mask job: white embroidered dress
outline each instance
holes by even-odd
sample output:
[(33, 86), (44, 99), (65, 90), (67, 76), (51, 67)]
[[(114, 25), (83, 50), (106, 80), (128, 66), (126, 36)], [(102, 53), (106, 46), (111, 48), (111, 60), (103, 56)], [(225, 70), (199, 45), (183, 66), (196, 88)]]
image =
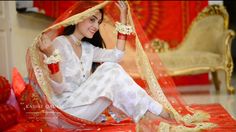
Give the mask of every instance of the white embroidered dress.
[[(60, 36), (54, 39), (53, 44), (60, 52), (62, 57), (62, 60), (60, 64), (60, 69), (62, 73), (63, 77), (63, 82), (59, 84), (51, 80), (52, 87), (55, 93), (52, 99), (58, 107), (72, 115), (85, 119), (93, 121), (110, 105), (114, 106), (129, 116), (136, 122), (144, 115), (147, 110), (151, 111), (155, 114), (159, 114), (162, 110), (162, 105), (154, 101), (140, 86), (135, 83), (132, 79), (123, 69), (117, 62), (121, 59), (124, 53), (117, 49), (103, 49), (95, 47), (91, 44), (87, 42), (82, 42), (82, 53), (81, 58), (78, 58), (71, 45), (67, 38), (64, 36)], [(105, 62), (99, 66), (92, 75), (91, 72), (92, 62)]]

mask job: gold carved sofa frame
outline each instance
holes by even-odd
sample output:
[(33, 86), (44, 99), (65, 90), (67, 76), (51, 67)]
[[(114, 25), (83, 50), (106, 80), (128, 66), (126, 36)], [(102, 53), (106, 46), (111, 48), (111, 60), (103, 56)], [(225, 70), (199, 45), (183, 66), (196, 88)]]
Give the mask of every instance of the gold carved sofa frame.
[[(234, 31), (228, 29), (229, 17), (227, 12), (223, 5), (211, 5), (206, 7), (203, 11), (199, 13), (190, 26), (186, 35), (183, 40), (176, 49), (166, 49), (167, 46), (162, 46), (168, 43), (164, 41), (160, 40), (153, 40), (152, 45), (156, 50), (159, 54), (160, 58), (166, 66), (171, 76), (190, 75), (211, 72), (213, 81), (216, 89), (218, 92), (220, 88), (217, 71), (223, 70), (225, 74), (225, 80), (227, 91), (230, 93), (234, 93), (234, 89), (231, 84), (231, 79), (233, 67), (233, 63), (231, 55), (231, 46), (232, 40), (235, 35)], [(165, 49), (160, 49), (164, 47)]]

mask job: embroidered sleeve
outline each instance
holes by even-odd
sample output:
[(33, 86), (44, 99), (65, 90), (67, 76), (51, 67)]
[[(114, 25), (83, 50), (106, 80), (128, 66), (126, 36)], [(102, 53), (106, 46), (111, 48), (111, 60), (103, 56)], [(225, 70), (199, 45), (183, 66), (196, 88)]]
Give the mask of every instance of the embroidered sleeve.
[(96, 62), (119, 62), (123, 56), (124, 55), (124, 51), (122, 51), (116, 48), (112, 49), (104, 49), (97, 47), (93, 47), (94, 54), (93, 55), (93, 61)]

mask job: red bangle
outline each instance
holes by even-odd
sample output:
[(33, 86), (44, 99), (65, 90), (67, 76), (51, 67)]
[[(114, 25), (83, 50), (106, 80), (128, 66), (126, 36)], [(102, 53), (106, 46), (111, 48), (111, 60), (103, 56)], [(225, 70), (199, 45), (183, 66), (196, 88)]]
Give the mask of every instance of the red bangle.
[(127, 35), (125, 34), (119, 33), (118, 31), (117, 39), (126, 40), (127, 39)]
[(56, 63), (48, 64), (48, 67), (51, 72), (51, 74), (55, 74), (55, 73), (59, 72), (59, 62)]

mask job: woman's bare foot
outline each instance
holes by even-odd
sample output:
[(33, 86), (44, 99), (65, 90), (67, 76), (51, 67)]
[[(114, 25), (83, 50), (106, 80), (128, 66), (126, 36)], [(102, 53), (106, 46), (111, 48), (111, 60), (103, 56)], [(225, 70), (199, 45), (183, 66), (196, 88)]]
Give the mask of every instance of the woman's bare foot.
[(169, 120), (170, 119), (174, 119), (174, 117), (172, 113), (173, 112), (168, 111), (167, 109), (163, 108), (162, 112), (158, 115), (151, 113), (153, 112), (148, 111), (145, 113), (145, 117), (147, 117), (149, 119), (153, 120), (162, 118), (165, 119)]
[(171, 112), (164, 108), (163, 108), (162, 112), (160, 114), (161, 117), (166, 119), (170, 119), (174, 117), (172, 115), (171, 117)]

